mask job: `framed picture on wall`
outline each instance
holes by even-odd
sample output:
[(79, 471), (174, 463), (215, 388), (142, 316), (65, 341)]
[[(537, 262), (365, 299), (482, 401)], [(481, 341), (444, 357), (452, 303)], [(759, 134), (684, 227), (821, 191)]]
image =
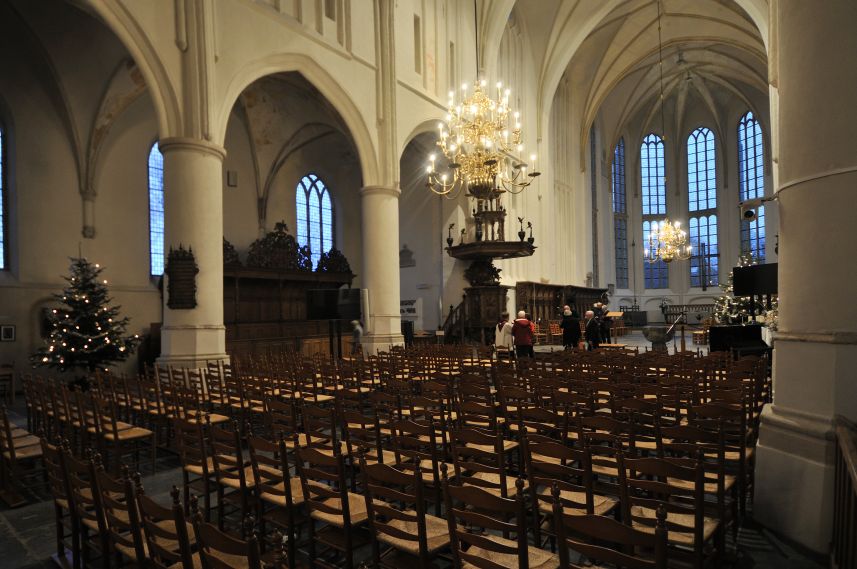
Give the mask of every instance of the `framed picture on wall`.
[(13, 325), (2, 325), (0, 328), (0, 341), (5, 342), (14, 342), (16, 339), (16, 327)]

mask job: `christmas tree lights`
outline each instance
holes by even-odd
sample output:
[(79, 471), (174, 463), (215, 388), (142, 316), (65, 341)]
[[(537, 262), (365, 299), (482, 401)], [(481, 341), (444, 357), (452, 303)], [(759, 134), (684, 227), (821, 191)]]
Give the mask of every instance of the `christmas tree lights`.
[(129, 321), (128, 317), (119, 317), (120, 306), (109, 306), (112, 301), (108, 294), (107, 280), (100, 277), (103, 270), (99, 264), (92, 264), (83, 258), (71, 258), (71, 275), (63, 278), (69, 283), (60, 294), (54, 295), (54, 299), (63, 306), (51, 310), (48, 314), (50, 334), (45, 343), (31, 358), (34, 365), (56, 368), (62, 371), (81, 369), (91, 373), (108, 365), (126, 360), (135, 350), (140, 340), (139, 335), (127, 336), (126, 331)]

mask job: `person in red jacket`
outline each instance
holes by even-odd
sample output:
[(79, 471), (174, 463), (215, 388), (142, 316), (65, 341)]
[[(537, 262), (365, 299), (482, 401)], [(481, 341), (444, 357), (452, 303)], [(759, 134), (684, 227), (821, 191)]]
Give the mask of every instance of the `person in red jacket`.
[(534, 358), (533, 342), (534, 336), (533, 332), (534, 328), (533, 323), (527, 318), (525, 311), (519, 311), (517, 315), (519, 317), (513, 322), (512, 331), (516, 352), (518, 357), (529, 356), (527, 357)]

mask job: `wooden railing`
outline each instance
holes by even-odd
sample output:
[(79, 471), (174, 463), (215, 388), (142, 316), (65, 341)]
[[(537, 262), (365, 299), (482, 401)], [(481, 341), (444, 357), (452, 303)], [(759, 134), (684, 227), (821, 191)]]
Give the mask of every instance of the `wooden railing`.
[(458, 342), (463, 342), (465, 335), (465, 302), (463, 301), (457, 306), (450, 306), (450, 311), (444, 323), (442, 328), (444, 332), (445, 341), (448, 343), (452, 342), (457, 337)]
[(836, 440), (834, 486), (834, 508), (832, 558), (832, 567), (836, 569), (857, 569), (857, 431), (854, 424), (837, 415), (835, 430)]

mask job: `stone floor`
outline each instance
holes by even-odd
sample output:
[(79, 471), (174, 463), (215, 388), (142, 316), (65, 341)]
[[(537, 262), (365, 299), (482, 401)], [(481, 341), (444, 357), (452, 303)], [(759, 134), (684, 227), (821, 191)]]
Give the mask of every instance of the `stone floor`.
[[(57, 568), (51, 557), (55, 552), (55, 532), (53, 506), (45, 490), (36, 490), (28, 505), (12, 510), (0, 504), (0, 569), (16, 569)], [(772, 568), (779, 569), (822, 569), (829, 564), (824, 558), (813, 556), (782, 540), (754, 522), (751, 513), (739, 530), (737, 542), (728, 537), (727, 553), (721, 564), (722, 568), (731, 569)], [(149, 473), (149, 465), (144, 458), (143, 469), (144, 473), (143, 482), (147, 495), (152, 496), (165, 505), (169, 503), (169, 490), (173, 484), (180, 484), (181, 476), (176, 456), (168, 451), (161, 449), (155, 474)], [(642, 347), (646, 342), (638, 331), (625, 337), (621, 342)], [(11, 414), (16, 415), (18, 424), (26, 424), (21, 416), (23, 403), (20, 399)], [(549, 351), (549, 347), (540, 347), (537, 351)]]

